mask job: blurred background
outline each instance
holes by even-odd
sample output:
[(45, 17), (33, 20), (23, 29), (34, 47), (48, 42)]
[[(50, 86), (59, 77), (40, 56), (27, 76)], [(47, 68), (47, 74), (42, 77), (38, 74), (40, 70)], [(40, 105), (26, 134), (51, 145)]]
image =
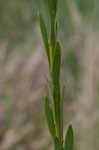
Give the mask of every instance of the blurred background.
[[(49, 79), (48, 65), (41, 36), (39, 25), (39, 19), (38, 15), (40, 10), (44, 18), (49, 32), (49, 16), (48, 14), (45, 0), (0, 0), (0, 150), (45, 150), (47, 149), (52, 150), (53, 146), (51, 138), (46, 124), (43, 105), (44, 103), (44, 95), (46, 95), (46, 80)], [(75, 136), (75, 150), (99, 150), (99, 69), (99, 20), (99, 0), (59, 0), (57, 16), (58, 26), (58, 40), (60, 41), (62, 49), (61, 87), (65, 86), (64, 111), (64, 129), (65, 131), (69, 123), (73, 124)]]

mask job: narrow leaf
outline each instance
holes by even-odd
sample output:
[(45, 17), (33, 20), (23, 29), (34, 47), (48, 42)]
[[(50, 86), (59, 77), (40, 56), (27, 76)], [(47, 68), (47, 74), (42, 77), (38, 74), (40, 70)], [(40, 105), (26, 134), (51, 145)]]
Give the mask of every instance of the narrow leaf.
[(55, 150), (63, 150), (62, 146), (59, 142), (58, 138), (56, 136), (54, 139)]
[(65, 139), (64, 150), (73, 150), (74, 148), (74, 142), (73, 131), (72, 126), (71, 124), (68, 128), (67, 133)]
[(63, 114), (64, 108), (63, 107), (64, 97), (64, 93), (65, 87), (63, 87), (62, 92), (61, 101), (60, 102), (60, 106), (61, 118), (61, 127), (62, 139), (63, 137)]
[(54, 85), (58, 86), (57, 85), (59, 84), (60, 72), (61, 58), (61, 51), (60, 44), (57, 42), (56, 44), (55, 53), (53, 65), (52, 77)]
[(55, 127), (54, 123), (53, 114), (52, 110), (50, 106), (48, 97), (45, 97), (45, 112), (46, 118), (48, 125), (50, 133), (54, 138), (55, 135)]
[(51, 83), (47, 82), (48, 95), (50, 102), (51, 100), (51, 105), (53, 113), (54, 118), (55, 120), (55, 114), (54, 101), (52, 89), (51, 90), (50, 84)]
[(60, 114), (61, 116), (60, 107), (60, 86), (59, 81), (60, 75), (60, 71), (61, 57), (61, 51), (59, 43), (57, 42), (56, 44), (55, 53), (53, 65), (52, 72), (53, 89), (54, 104), (55, 110), (55, 120), (57, 125), (58, 123), (57, 131), (56, 133), (58, 137), (62, 138), (61, 135), (62, 135), (61, 130), (62, 132), (61, 122), (61, 118)]
[(47, 83), (48, 96), (51, 101), (51, 105), (53, 106), (54, 102), (52, 90), (50, 84), (48, 80)]
[(49, 47), (48, 40), (46, 27), (43, 19), (41, 15), (40, 16), (40, 27), (42, 35), (43, 40), (45, 47), (46, 53), (48, 57), (48, 60), (50, 60), (49, 55)]

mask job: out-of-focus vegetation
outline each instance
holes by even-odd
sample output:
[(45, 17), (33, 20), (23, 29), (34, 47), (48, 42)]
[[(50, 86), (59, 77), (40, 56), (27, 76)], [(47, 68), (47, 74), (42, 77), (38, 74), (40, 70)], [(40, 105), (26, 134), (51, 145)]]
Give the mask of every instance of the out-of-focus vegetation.
[[(1, 150), (37, 150), (52, 149), (52, 143), (47, 128), (43, 111), (43, 97), (46, 91), (45, 82), (48, 77), (49, 79), (48, 70), (48, 66), (46, 58), (44, 54), (44, 49), (39, 28), (38, 15), (40, 11), (44, 17), (48, 29), (49, 25), (48, 9), (45, 0), (9, 0), (1, 0), (0, 3), (0, 146)], [(98, 132), (99, 120), (99, 108), (98, 110), (99, 102), (98, 103), (99, 95), (99, 73), (98, 69), (99, 63), (99, 47), (98, 36), (99, 22), (98, 18), (99, 14), (99, 0), (59, 0), (57, 18), (59, 31), (57, 35), (62, 47), (62, 58), (63, 56), (61, 81), (65, 88), (65, 93), (64, 112), (65, 110), (64, 123), (65, 128), (71, 121), (74, 127), (75, 137), (75, 150), (95, 150), (99, 149), (99, 136)]]

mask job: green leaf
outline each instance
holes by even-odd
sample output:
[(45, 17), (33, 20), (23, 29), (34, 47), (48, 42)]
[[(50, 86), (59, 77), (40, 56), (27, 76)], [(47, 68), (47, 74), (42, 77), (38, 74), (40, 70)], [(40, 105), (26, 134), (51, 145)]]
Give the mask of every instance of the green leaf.
[(45, 112), (46, 118), (48, 125), (50, 133), (53, 137), (54, 137), (56, 133), (55, 132), (55, 127), (54, 123), (53, 114), (52, 110), (50, 106), (48, 97), (45, 97)]
[(63, 124), (63, 113), (64, 107), (63, 109), (64, 97), (65, 87), (62, 88), (62, 93), (61, 97), (60, 106), (61, 118), (61, 127), (62, 139), (63, 137), (63, 127), (64, 129)]
[(61, 59), (61, 48), (59, 42), (56, 43), (55, 53), (53, 65), (52, 75), (53, 83), (55, 86), (58, 86), (59, 82), (60, 75), (60, 71)]
[(42, 35), (43, 40), (45, 47), (46, 53), (48, 57), (48, 61), (50, 61), (49, 54), (49, 47), (48, 40), (46, 27), (43, 19), (41, 15), (40, 16), (40, 27)]
[(51, 83), (47, 82), (48, 95), (48, 96), (51, 103), (51, 107), (53, 111), (53, 114), (55, 120), (55, 114), (54, 101), (52, 89), (51, 90), (50, 84)]
[(68, 128), (67, 133), (65, 139), (64, 150), (73, 150), (74, 148), (74, 142), (73, 131), (72, 126), (71, 124)]
[[(53, 64), (52, 73), (52, 77), (54, 88), (57, 88), (55, 89), (59, 90), (60, 86), (59, 88), (60, 73), (61, 57), (61, 48), (59, 42), (56, 43), (56, 44), (54, 56)], [(58, 92), (60, 91), (56, 91)]]
[(62, 146), (59, 142), (58, 138), (56, 136), (54, 139), (55, 150), (63, 150)]
[[(56, 44), (55, 53), (53, 65), (52, 71), (52, 75), (53, 89), (54, 104), (55, 110), (55, 121), (57, 122), (59, 130), (58, 128), (59, 131), (60, 129), (59, 133), (56, 134), (60, 134), (62, 135), (61, 133), (62, 129), (61, 124), (61, 119), (60, 112), (61, 114), (60, 109), (60, 86), (59, 82), (60, 76), (60, 71), (61, 57), (61, 49), (59, 43), (57, 42)], [(59, 136), (61, 135), (57, 135)]]
[(53, 106), (54, 103), (53, 94), (50, 83), (49, 82), (48, 80), (47, 83), (48, 96), (51, 102), (52, 106)]

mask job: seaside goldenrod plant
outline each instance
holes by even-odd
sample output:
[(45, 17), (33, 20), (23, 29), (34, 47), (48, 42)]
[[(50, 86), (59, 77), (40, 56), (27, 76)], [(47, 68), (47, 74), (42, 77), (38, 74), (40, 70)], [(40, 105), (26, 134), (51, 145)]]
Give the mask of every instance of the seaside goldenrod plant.
[(46, 53), (48, 59), (50, 76), (51, 76), (51, 84), (47, 83), (48, 91), (48, 96), (45, 97), (45, 113), (48, 126), (49, 130), (53, 140), (55, 150), (73, 150), (73, 143), (74, 145), (73, 136), (73, 132), (72, 125), (69, 126), (64, 140), (63, 135), (63, 94), (61, 93), (60, 86), (60, 77), (61, 59), (61, 47), (59, 41), (57, 41), (57, 23), (56, 19), (57, 5), (57, 0), (47, 0), (47, 4), (50, 17), (50, 38), (48, 38), (46, 25), (43, 18), (41, 14), (40, 15), (40, 27), (44, 44)]

